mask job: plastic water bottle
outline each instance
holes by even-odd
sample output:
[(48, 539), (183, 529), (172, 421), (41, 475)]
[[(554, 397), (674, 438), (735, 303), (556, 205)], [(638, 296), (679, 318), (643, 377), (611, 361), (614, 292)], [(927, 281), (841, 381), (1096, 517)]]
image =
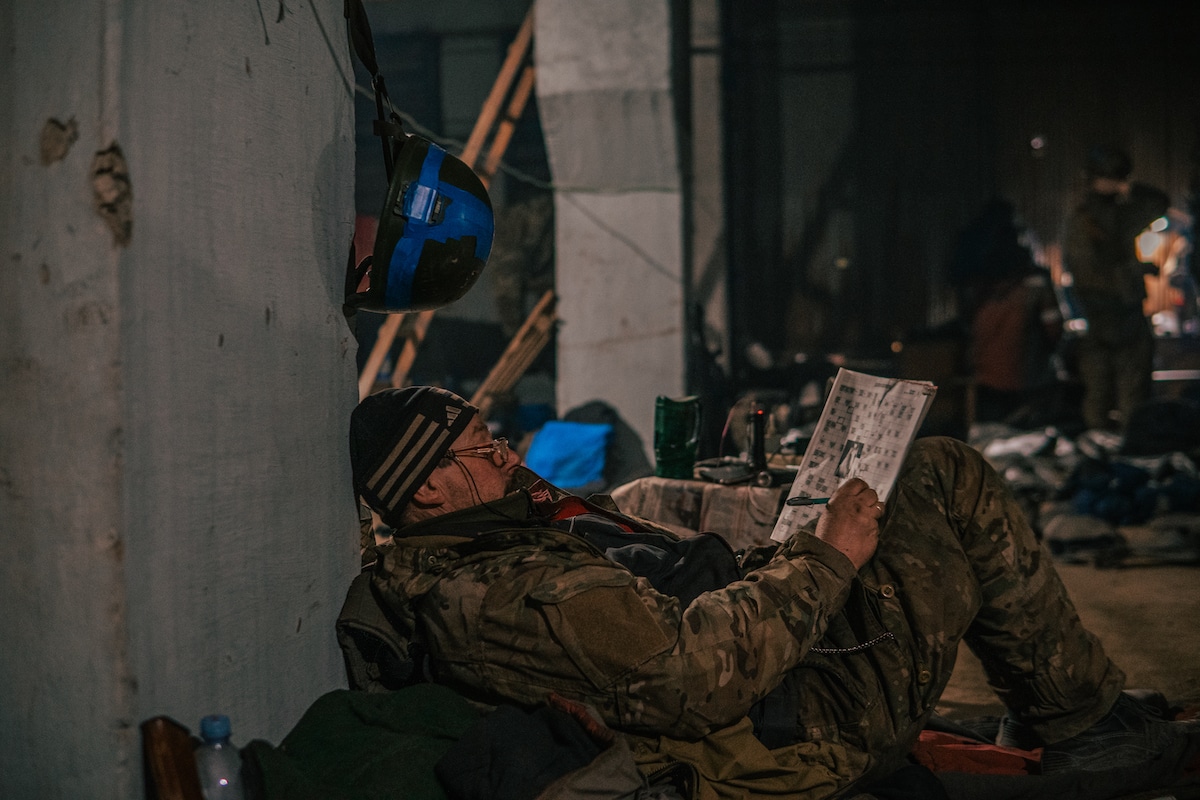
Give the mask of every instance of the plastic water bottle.
[(229, 717), (225, 715), (210, 715), (202, 718), (200, 725), (201, 743), (195, 752), (202, 793), (205, 800), (245, 800), (241, 776), (241, 757), (238, 749), (230, 743), (231, 727)]

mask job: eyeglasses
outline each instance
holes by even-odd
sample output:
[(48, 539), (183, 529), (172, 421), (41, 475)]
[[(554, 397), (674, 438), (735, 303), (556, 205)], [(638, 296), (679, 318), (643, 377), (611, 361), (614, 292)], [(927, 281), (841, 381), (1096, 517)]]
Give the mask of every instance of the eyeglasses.
[(448, 451), (444, 457), (451, 459), (456, 459), (461, 456), (472, 457), (490, 458), (496, 467), (502, 467), (507, 463), (509, 456), (509, 444), (506, 437), (498, 437), (488, 444)]

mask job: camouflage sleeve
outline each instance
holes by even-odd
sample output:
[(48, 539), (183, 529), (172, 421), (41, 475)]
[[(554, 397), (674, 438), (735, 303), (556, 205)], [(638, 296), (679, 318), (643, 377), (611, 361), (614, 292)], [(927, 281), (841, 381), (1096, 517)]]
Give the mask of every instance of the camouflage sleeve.
[[(743, 717), (754, 703), (770, 692), (823, 634), (830, 616), (842, 608), (855, 572), (849, 559), (805, 531), (792, 537), (767, 564), (747, 574), (745, 580), (706, 594), (678, 613), (674, 646), (656, 654), (635, 668), (618, 688), (618, 725), (631, 730), (648, 730), (681, 738), (696, 738)], [(665, 608), (662, 621), (669, 627), (676, 620)]]
[[(703, 594), (684, 609), (676, 598), (657, 592), (645, 578), (639, 578), (564, 534), (541, 530), (536, 541), (521, 539), (528, 533), (498, 534), (487, 541), (487, 551), (442, 570), (435, 552), (390, 557), (422, 560), (428, 586), (415, 606), (438, 680), (471, 690), (475, 695), (531, 705), (542, 703), (550, 692), (593, 706), (607, 724), (632, 732), (694, 739), (743, 717), (755, 701), (769, 693), (824, 632), (829, 618), (843, 605), (855, 572), (849, 559), (804, 531), (783, 544), (773, 559), (725, 588)], [(385, 602), (413, 596), (414, 585), (402, 586), (394, 565), (380, 572), (377, 586)]]

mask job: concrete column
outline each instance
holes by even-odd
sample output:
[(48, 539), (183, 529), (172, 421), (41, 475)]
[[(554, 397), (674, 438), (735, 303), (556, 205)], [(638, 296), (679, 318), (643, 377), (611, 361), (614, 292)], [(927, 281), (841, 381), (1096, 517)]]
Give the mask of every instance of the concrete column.
[(556, 277), (561, 323), (557, 341), (557, 402), (560, 413), (593, 399), (606, 400), (639, 433), (652, 456), (654, 397), (684, 392), (683, 269), (683, 206), (671, 77), (671, 24), (669, 0), (537, 0), (535, 23), (538, 104), (556, 193)]
[(237, 744), (259, 737), (278, 742), (318, 694), (345, 684), (331, 625), (356, 561), (357, 538), (345, 441), (346, 421), (356, 399), (353, 343), (339, 309), (344, 265), (353, 225), (350, 69), (339, 0), (286, 4), (118, 0), (12, 0), (0, 6), (0, 552), (0, 797), (127, 798), (142, 795), (139, 722), (164, 713), (195, 730), (201, 714), (230, 713)]

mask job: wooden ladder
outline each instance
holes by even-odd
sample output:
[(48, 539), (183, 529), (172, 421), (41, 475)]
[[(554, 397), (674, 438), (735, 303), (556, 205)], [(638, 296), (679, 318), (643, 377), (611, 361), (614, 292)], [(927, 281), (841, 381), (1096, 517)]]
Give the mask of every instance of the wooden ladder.
[(471, 403), (479, 408), (481, 417), (486, 419), (497, 398), (511, 391), (551, 338), (556, 320), (556, 297), (553, 290), (547, 290), (509, 344), (497, 363), (472, 396)]

